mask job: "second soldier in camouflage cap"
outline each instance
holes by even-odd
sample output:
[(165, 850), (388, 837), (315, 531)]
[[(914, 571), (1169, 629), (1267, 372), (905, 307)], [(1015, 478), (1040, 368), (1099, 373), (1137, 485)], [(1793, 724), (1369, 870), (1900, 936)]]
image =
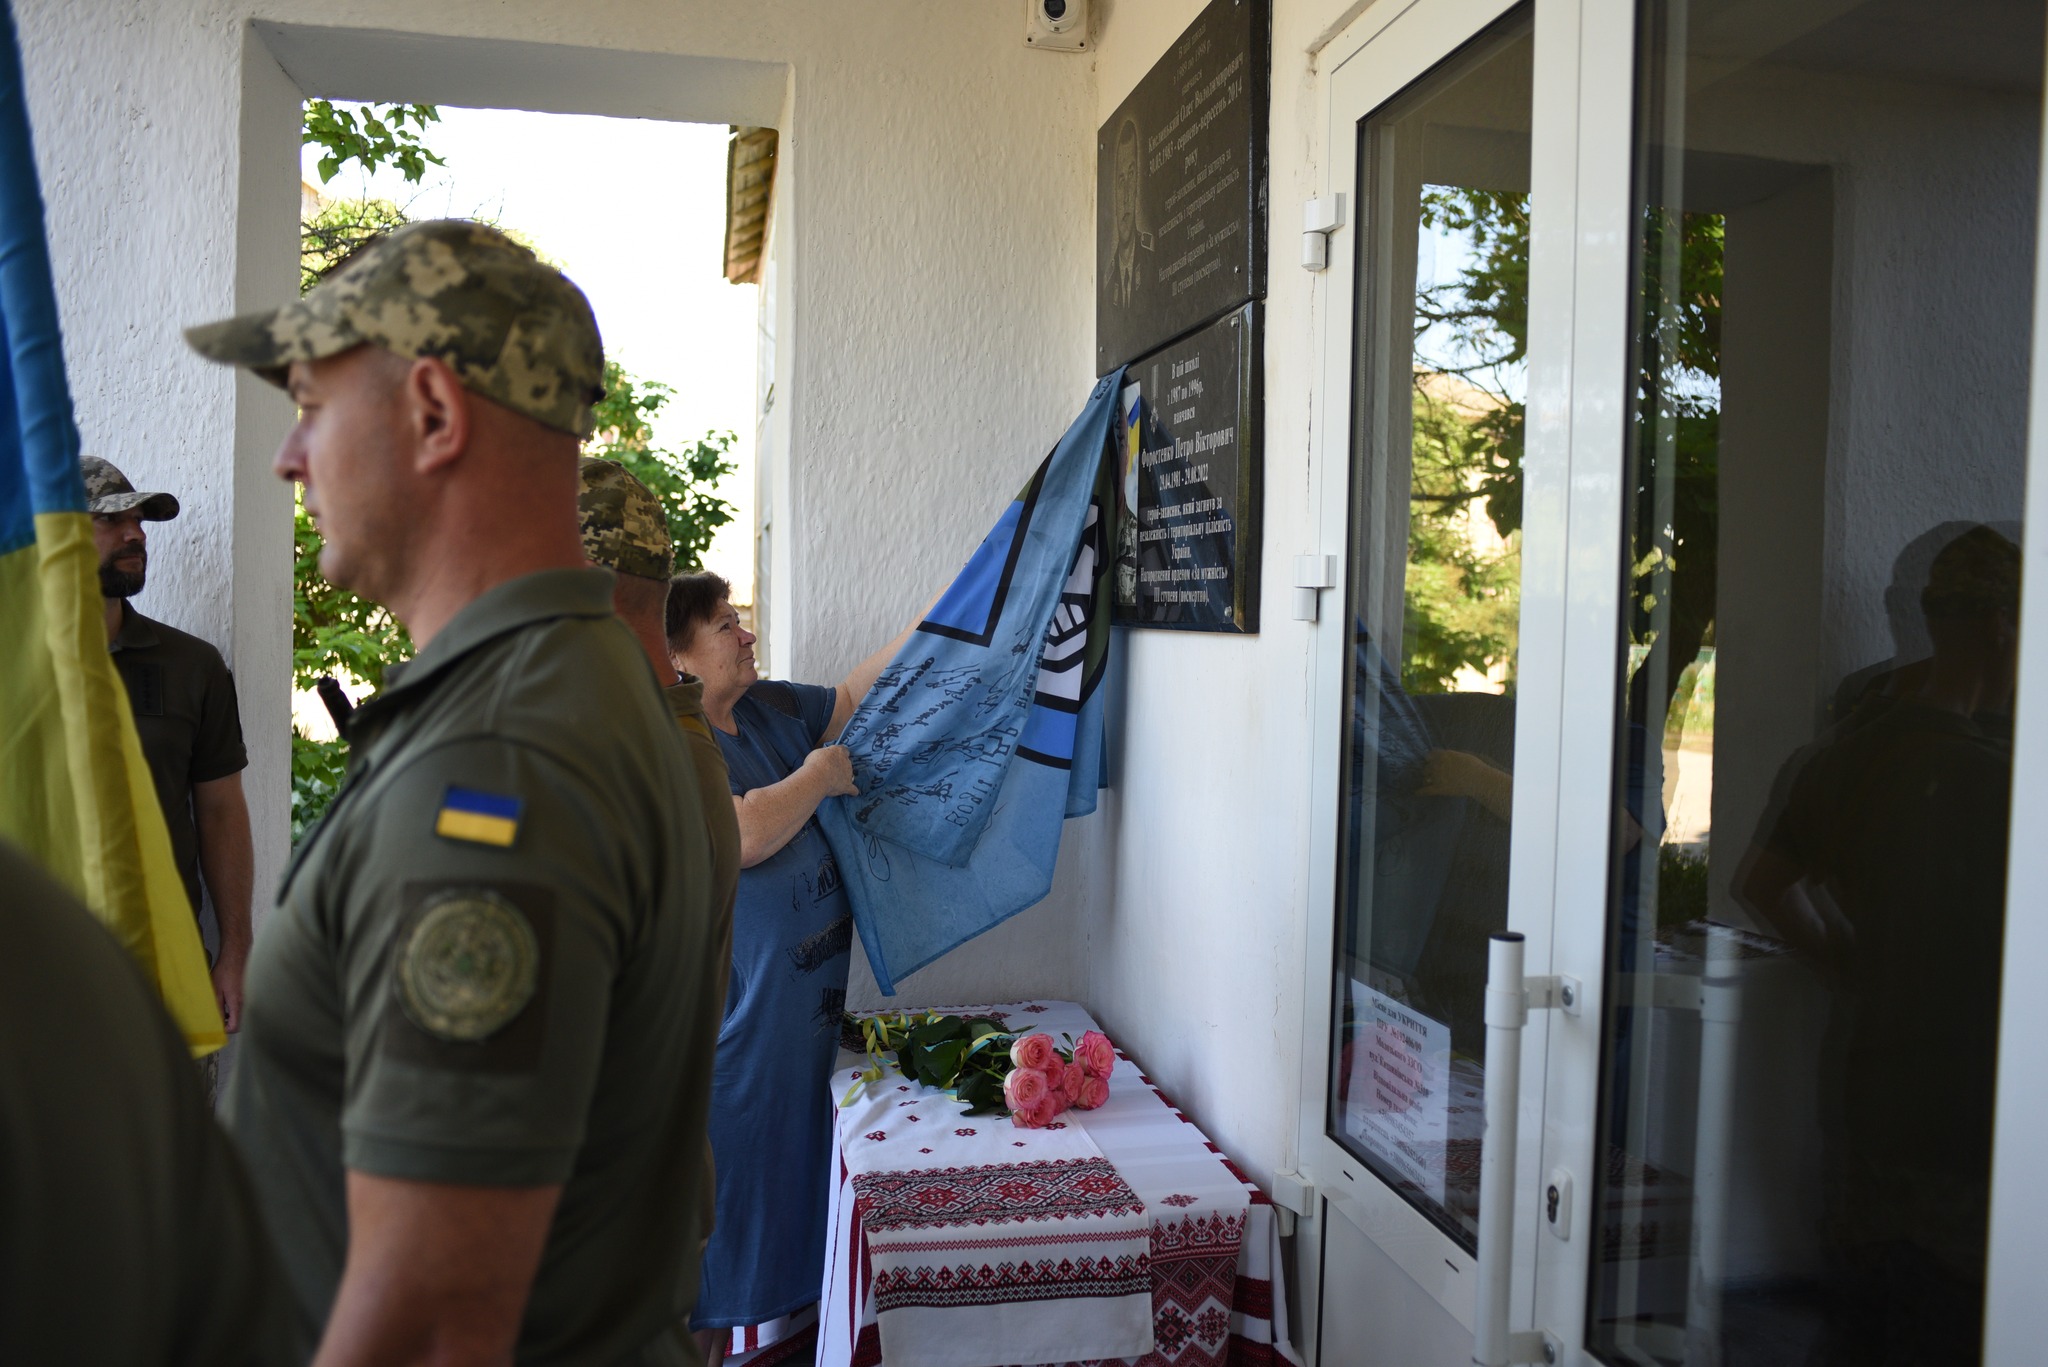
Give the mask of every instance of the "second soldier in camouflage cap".
[(662, 507), (652, 491), (617, 462), (600, 458), (582, 457), (579, 470), (578, 515), (585, 554), (592, 562), (620, 573), (666, 583), (673, 569), (673, 546)]
[(176, 497), (166, 492), (138, 492), (126, 476), (110, 462), (96, 456), (82, 456), (79, 462), (87, 497), (87, 512), (94, 515), (112, 515), (134, 510), (145, 521), (163, 521), (175, 518), (181, 509)]
[(299, 301), (280, 307), (186, 330), (192, 348), (209, 359), (250, 369), (281, 386), (291, 362), (329, 358), (367, 342), (404, 357), (439, 357), (467, 388), (553, 429), (584, 438), (593, 428), (591, 405), (602, 396), (603, 352), (596, 322), (586, 299), (575, 284), (500, 231), (466, 220), (437, 220), (408, 225), (363, 247)]

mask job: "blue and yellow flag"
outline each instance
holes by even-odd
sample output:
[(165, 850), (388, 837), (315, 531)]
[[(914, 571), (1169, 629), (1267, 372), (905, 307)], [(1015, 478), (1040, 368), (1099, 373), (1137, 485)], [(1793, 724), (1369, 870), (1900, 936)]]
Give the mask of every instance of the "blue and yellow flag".
[(20, 845), (84, 898), (152, 978), (196, 1057), (222, 1047), (225, 1037), (198, 932), (122, 683), (109, 656), (94, 543), (78, 459), (78, 442), (64, 366), (12, 7), (0, 7), (6, 42), (0, 54), (0, 643), (0, 835)]
[(1121, 370), (1098, 382), (1085, 408), (866, 695), (842, 732), (861, 795), (822, 803), (816, 816), (836, 858), (870, 964), (883, 993), (893, 995), (899, 979), (1045, 897), (1051, 888), (1064, 820), (1092, 812), (1105, 777), (1104, 683), (1110, 663), (1111, 548), (1116, 507), (1114, 447)]

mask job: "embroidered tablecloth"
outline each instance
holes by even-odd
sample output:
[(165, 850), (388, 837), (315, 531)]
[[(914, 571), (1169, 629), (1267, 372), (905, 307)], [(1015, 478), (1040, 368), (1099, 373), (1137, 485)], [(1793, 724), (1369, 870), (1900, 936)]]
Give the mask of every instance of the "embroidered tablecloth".
[[(1120, 1053), (1108, 1103), (1092, 1112), (1066, 1112), (1063, 1129), (1020, 1130), (1002, 1116), (965, 1117), (960, 1103), (889, 1073), (840, 1117), (835, 1150), (838, 1173), (817, 1335), (819, 1367), (913, 1367), (991, 1367), (995, 1364), (1081, 1363), (1143, 1367), (1260, 1367), (1299, 1360), (1289, 1345), (1275, 1221), (1268, 1200)], [(1001, 1016), (1012, 1031), (1078, 1036), (1097, 1024), (1076, 1004), (1046, 1001), (940, 1009), (959, 1014)], [(845, 1054), (832, 1085), (842, 1097), (864, 1060)], [(755, 1367), (777, 1360), (773, 1346), (750, 1356)]]

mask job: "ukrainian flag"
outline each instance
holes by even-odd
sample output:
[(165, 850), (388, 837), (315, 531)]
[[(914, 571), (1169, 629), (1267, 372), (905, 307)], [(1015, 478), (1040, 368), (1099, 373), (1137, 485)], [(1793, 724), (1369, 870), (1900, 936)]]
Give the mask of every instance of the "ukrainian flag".
[(201, 945), (124, 689), (107, 648), (92, 534), (78, 462), (78, 441), (64, 367), (12, 6), (0, 6), (6, 41), (0, 55), (0, 643), (0, 834), (22, 846), (83, 897), (152, 978), (196, 1057), (219, 1049), (226, 1040)]

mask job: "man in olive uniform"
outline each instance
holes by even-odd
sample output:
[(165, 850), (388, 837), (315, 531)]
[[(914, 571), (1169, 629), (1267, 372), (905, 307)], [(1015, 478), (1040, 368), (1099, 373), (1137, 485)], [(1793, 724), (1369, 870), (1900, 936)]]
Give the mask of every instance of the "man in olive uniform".
[(283, 1291), (247, 1179), (190, 1078), (188, 1048), (133, 959), (72, 894), (22, 851), (0, 840), (0, 919), (8, 950), (0, 959), (0, 1042), (0, 1112), (0, 1363), (202, 1363), (251, 1367), (289, 1362)]
[[(719, 1001), (722, 1013), (731, 955), (732, 913), (740, 869), (741, 847), (737, 816), (731, 802), (727, 765), (702, 708), (703, 681), (677, 670), (668, 653), (665, 631), (666, 603), (673, 564), (673, 544), (660, 503), (646, 486), (617, 462), (587, 456), (581, 460), (578, 508), (585, 554), (592, 563), (615, 572), (614, 608), (646, 652), (689, 750), (714, 851), (714, 900), (718, 911)], [(707, 1149), (699, 1247), (712, 1233), (716, 1185), (711, 1156)], [(695, 1337), (714, 1365), (717, 1333), (702, 1330)], [(692, 1297), (700, 1275), (699, 1258), (692, 1257), (687, 1274)]]
[(669, 653), (665, 632), (666, 603), (673, 566), (673, 544), (659, 500), (643, 483), (615, 461), (585, 456), (580, 462), (578, 508), (584, 552), (591, 563), (615, 572), (614, 609), (643, 647), (688, 746), (713, 847), (715, 902), (719, 912), (720, 956), (729, 969), (732, 910), (740, 868), (740, 834), (731, 801), (727, 766), (704, 714), (702, 680), (677, 670)]
[(577, 450), (601, 391), (602, 347), (587, 302), (571, 283), (499, 232), (470, 222), (412, 224), (366, 247), (297, 303), (188, 331), (195, 350), (286, 385), (300, 413), (273, 466), (303, 486), (327, 578), (389, 608), (420, 648), (353, 717), (350, 774), (325, 819), (301, 841), (249, 966), (242, 1057), (225, 1105), (285, 1259), (302, 1349), (324, 1367), (417, 1360), (690, 1363), (696, 1353), (678, 1323), (702, 1214), (707, 1094), (720, 1011), (711, 848), (687, 751), (642, 652), (612, 611), (612, 577), (585, 564), (576, 518)]

